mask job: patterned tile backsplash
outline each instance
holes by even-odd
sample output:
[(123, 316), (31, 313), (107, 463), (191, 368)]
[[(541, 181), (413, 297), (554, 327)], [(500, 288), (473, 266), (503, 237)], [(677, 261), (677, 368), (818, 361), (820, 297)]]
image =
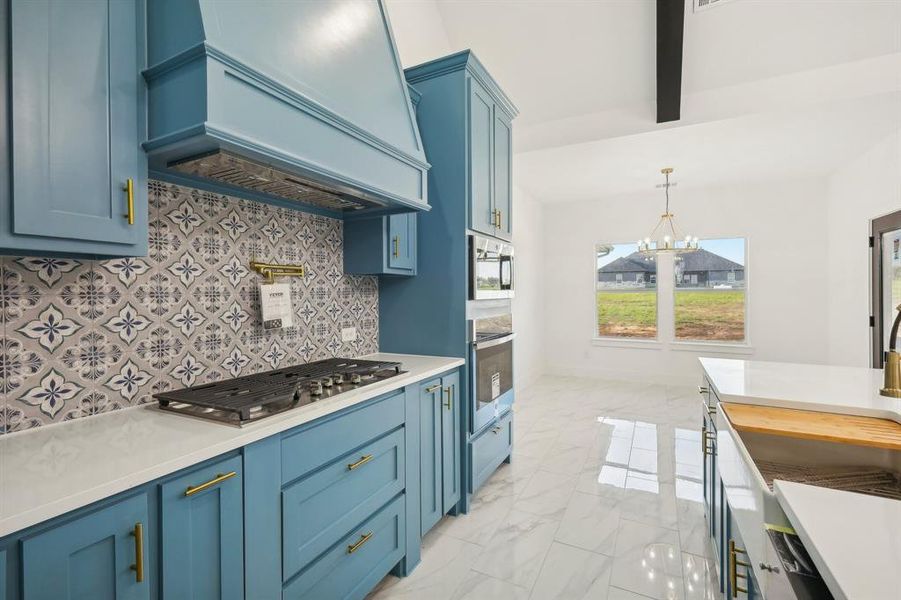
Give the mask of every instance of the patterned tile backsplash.
[[(150, 185), (150, 248), (148, 257), (92, 261), (31, 257), (0, 257), (0, 434), (92, 415), (151, 401), (152, 393), (339, 355), (354, 356), (378, 351), (378, 289), (377, 278), (343, 275), (343, 224), (338, 220), (151, 180)], [(305, 265), (306, 277), (290, 279), (296, 326), (268, 332), (261, 328), (258, 286), (262, 278), (247, 265), (252, 260)], [(340, 330), (351, 325), (357, 328), (357, 341), (342, 344)]]

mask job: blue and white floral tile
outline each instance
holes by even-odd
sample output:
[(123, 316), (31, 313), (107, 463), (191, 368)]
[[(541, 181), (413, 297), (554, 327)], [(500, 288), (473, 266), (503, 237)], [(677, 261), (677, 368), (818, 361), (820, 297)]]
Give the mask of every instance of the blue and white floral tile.
[(4, 258), (4, 263), (10, 272), (15, 272), (23, 285), (32, 286), (38, 290), (40, 294), (57, 294), (59, 290), (65, 286), (77, 283), (83, 276), (92, 270), (92, 261), (65, 258), (12, 256)]

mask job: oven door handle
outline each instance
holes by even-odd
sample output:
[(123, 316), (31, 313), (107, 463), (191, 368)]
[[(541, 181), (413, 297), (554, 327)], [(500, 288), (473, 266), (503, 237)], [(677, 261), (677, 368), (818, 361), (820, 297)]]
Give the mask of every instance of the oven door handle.
[(506, 343), (513, 340), (517, 334), (511, 333), (500, 337), (494, 338), (482, 341), (478, 341), (473, 343), (474, 348), (477, 350), (488, 348)]

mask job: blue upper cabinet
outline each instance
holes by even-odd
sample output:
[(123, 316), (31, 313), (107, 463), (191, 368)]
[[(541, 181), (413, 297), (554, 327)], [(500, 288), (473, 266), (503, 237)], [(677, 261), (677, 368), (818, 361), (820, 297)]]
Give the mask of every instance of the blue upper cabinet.
[[(149, 137), (145, 145), (154, 177), (188, 179), (194, 184), (295, 208), (341, 212), (365, 210), (384, 213), (386, 207), (427, 211), (427, 163), (384, 4), (370, 0), (348, 0), (341, 2), (287, 2), (276, 0), (161, 0), (148, 4), (148, 69), (144, 72), (149, 94)], [(336, 198), (350, 201), (343, 206)]]
[(148, 525), (148, 503), (146, 494), (139, 494), (22, 540), (22, 569), (23, 597), (29, 600), (89, 599), (96, 600), (142, 600), (151, 598), (149, 578), (154, 577), (155, 565), (151, 564), (148, 537), (152, 533)]
[(11, 130), (0, 141), (0, 164), (12, 170), (0, 189), (0, 251), (118, 256), (147, 254), (148, 214), (146, 187), (146, 158), (140, 146), (143, 137), (144, 117), (141, 101), (144, 27), (144, 3), (138, 0), (81, 0), (0, 0), (1, 23), (0, 36), (10, 35), (9, 44), (0, 38), (0, 58), (9, 68), (0, 70), (0, 113), (9, 115)]
[(417, 273), (417, 213), (400, 213), (379, 217), (357, 218), (344, 221), (344, 272), (348, 274), (367, 275), (394, 275), (411, 276)]
[[(447, 174), (465, 185), (458, 193), (467, 199), (469, 229), (509, 240), (512, 234), (512, 121), (517, 114), (517, 109), (470, 50), (458, 53), (405, 70), (407, 80), (421, 95), (417, 110), (423, 137), (448, 140), (447, 144), (429, 145), (429, 153), (441, 153), (430, 160), (445, 167), (456, 163), (448, 159), (448, 152), (461, 152), (459, 169)], [(450, 131), (462, 128), (469, 133), (464, 144), (458, 147), (450, 142), (454, 137)]]
[(162, 596), (166, 598), (201, 598), (238, 599), (244, 597), (244, 569), (242, 467), (241, 456), (235, 456), (195, 470), (161, 485), (162, 533)]

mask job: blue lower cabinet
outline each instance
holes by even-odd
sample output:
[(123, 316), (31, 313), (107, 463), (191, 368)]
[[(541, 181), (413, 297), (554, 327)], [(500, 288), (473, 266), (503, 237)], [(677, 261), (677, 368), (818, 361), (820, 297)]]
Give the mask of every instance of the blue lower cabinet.
[(417, 271), (417, 216), (414, 212), (390, 215), (346, 220), (344, 224), (344, 272), (348, 274), (367, 275), (391, 275), (414, 276)]
[(404, 490), (405, 453), (404, 448), (404, 429), (400, 428), (343, 456), (307, 477), (285, 488), (282, 494), (283, 536), (283, 573), (285, 580), (289, 579), (331, 546), (350, 529)]
[(284, 600), (306, 599), (313, 600), (352, 600), (365, 598), (369, 592), (404, 556), (405, 522), (405, 498), (402, 494), (361, 524), (350, 531), (285, 586), (282, 596)]
[(444, 394), (441, 378), (436, 378), (420, 385), (420, 445), (421, 449), (420, 466), (420, 498), (421, 534), (425, 534), (439, 521), (443, 514), (442, 468), (443, 464), (442, 455), (442, 412), (441, 399)]
[(22, 573), (23, 595), (27, 600), (87, 599), (96, 600), (134, 600), (150, 598), (150, 579), (155, 572), (148, 543), (148, 536), (152, 534), (148, 527), (148, 499), (146, 494), (140, 494), (117, 502), (22, 540)]
[(513, 415), (512, 411), (501, 416), (471, 442), (472, 466), (472, 472), (471, 491), (476, 491), (493, 473), (501, 463), (509, 457), (512, 451)]
[(161, 487), (162, 537), (162, 589), (164, 598), (203, 598), (238, 599), (244, 597), (243, 508), (242, 462), (241, 456), (235, 456), (187, 473), (165, 483)]
[(6, 562), (6, 550), (0, 550), (0, 600), (6, 600), (7, 596), (7, 582), (6, 571), (7, 567)]
[(461, 497), (461, 486), (462, 482), (461, 467), (462, 454), (461, 449), (460, 386), (459, 372), (442, 377), (443, 399), (441, 403), (442, 441), (442, 477), (443, 499), (443, 513), (447, 513), (457, 504)]

